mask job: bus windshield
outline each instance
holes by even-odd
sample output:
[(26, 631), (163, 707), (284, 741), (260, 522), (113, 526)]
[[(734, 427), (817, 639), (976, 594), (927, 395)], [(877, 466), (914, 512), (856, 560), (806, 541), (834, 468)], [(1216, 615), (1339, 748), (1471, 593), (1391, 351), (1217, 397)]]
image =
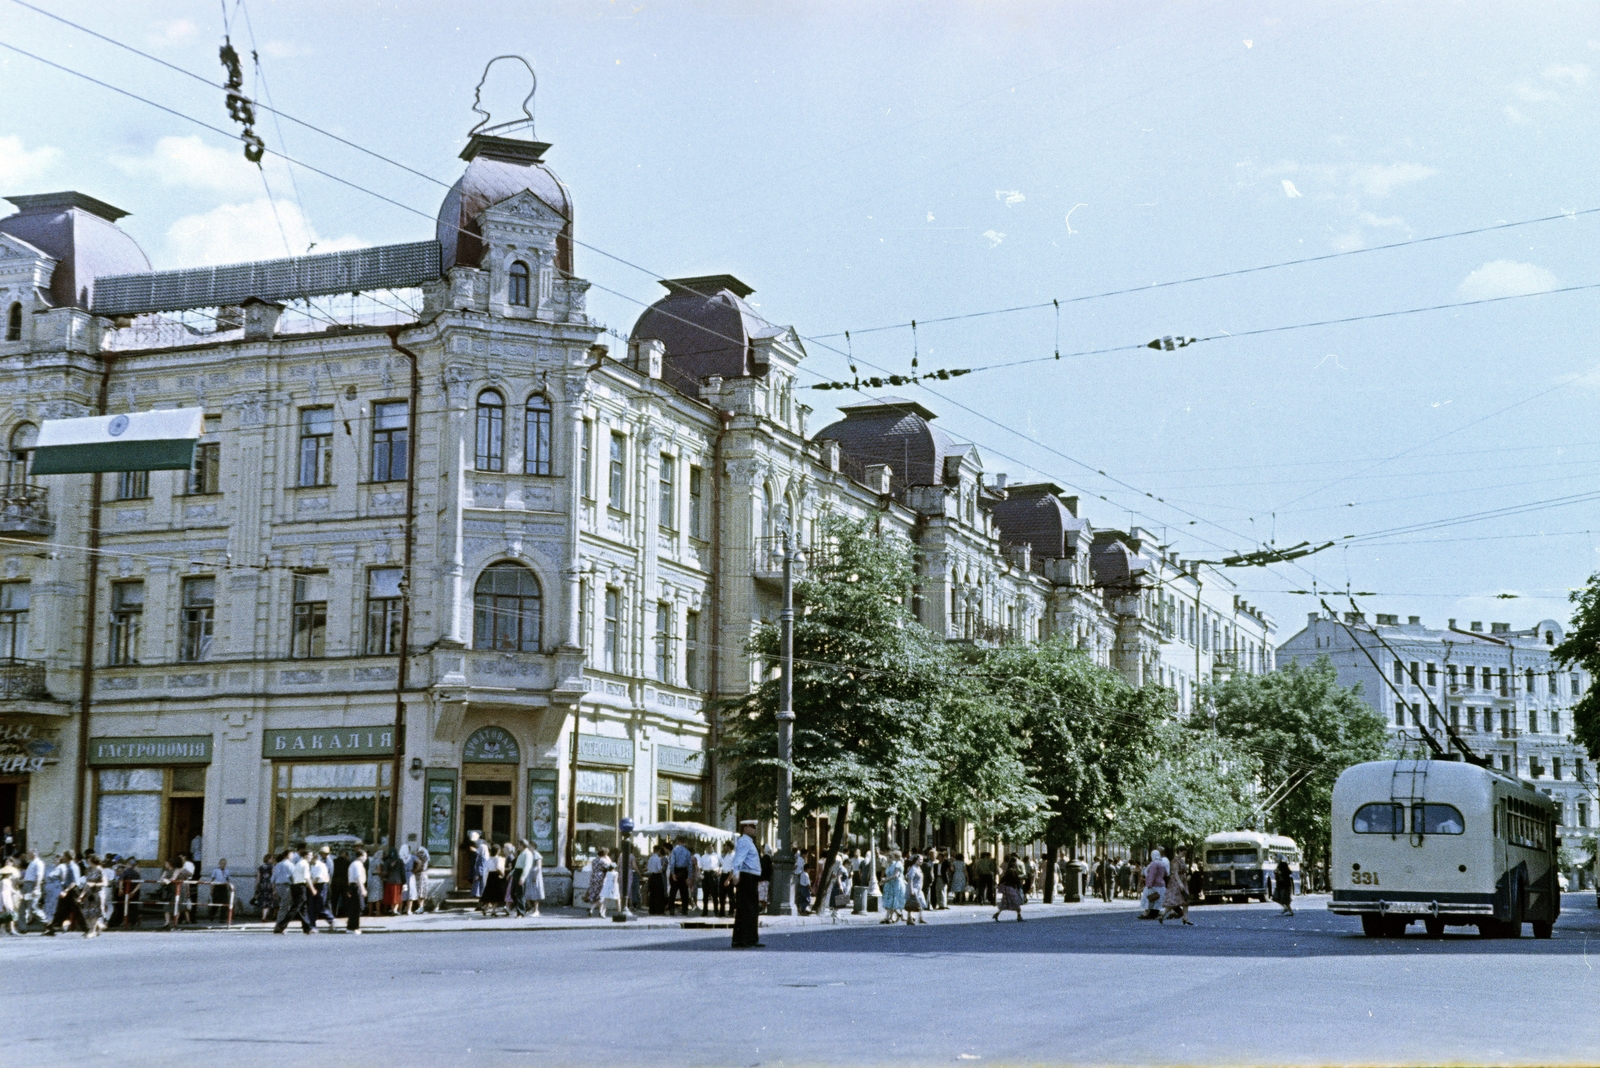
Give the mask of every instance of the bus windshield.
[(1402, 806), (1394, 803), (1370, 803), (1361, 806), (1356, 812), (1353, 819), (1353, 831), (1359, 834), (1405, 834), (1404, 810)]
[(1211, 865), (1232, 864), (1258, 864), (1258, 856), (1255, 850), (1247, 848), (1235, 847), (1230, 849), (1220, 849), (1211, 851), (1206, 854), (1206, 862)]

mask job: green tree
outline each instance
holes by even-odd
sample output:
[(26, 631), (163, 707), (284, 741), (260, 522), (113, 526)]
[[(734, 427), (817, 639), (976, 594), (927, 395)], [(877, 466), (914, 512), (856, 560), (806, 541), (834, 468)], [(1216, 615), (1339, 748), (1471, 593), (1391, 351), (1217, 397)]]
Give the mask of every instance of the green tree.
[[(1591, 679), (1600, 677), (1600, 572), (1590, 576), (1583, 588), (1573, 591), (1569, 596), (1575, 606), (1565, 640), (1551, 651), (1556, 659), (1566, 664), (1580, 666), (1590, 674)], [(1592, 684), (1573, 708), (1573, 738), (1585, 747), (1593, 758), (1600, 759), (1600, 695)]]
[(1210, 834), (1239, 827), (1248, 819), (1254, 800), (1253, 795), (1260, 773), (1260, 760), (1235, 742), (1190, 725), (1169, 721), (1157, 727), (1155, 740), (1158, 753), (1129, 796), (1115, 823), (1117, 834), (1131, 845), (1196, 846)]
[[(1060, 638), (1035, 645), (1018, 643), (989, 652), (979, 664), (998, 703), (1010, 709), (1021, 743), (1019, 758), (1030, 771), (1034, 788), (1049, 800), (1040, 832), (1050, 852), (1107, 831), (1160, 753), (1160, 727), (1172, 713), (1172, 692), (1155, 686), (1135, 691), (1116, 671), (1095, 664), (1088, 654)], [(1054, 870), (1047, 867), (1047, 886)]]
[(1215, 727), (1219, 735), (1232, 740), (1260, 760), (1263, 799), (1284, 794), (1264, 815), (1263, 824), (1295, 839), (1311, 865), (1326, 860), (1330, 842), (1331, 792), (1338, 775), (1351, 765), (1392, 755), (1386, 724), (1360, 697), (1360, 687), (1341, 687), (1332, 663), (1324, 656), (1308, 667), (1293, 663), (1277, 671), (1260, 675), (1239, 674), (1202, 690), (1202, 700), (1215, 708)]
[[(938, 772), (939, 700), (949, 685), (948, 656), (942, 645), (912, 618), (904, 599), (913, 582), (912, 547), (904, 540), (880, 537), (868, 524), (835, 517), (824, 520), (822, 533), (829, 551), (814, 555), (796, 589), (793, 778), (795, 811), (831, 810), (850, 802), (866, 817), (876, 820), (926, 799)], [(718, 755), (731, 774), (726, 806), (753, 817), (770, 817), (775, 813), (777, 776), (776, 721), (779, 687), (776, 672), (768, 671), (757, 689), (719, 705), (723, 729)], [(749, 640), (749, 652), (771, 668), (779, 655), (779, 627), (765, 625)]]

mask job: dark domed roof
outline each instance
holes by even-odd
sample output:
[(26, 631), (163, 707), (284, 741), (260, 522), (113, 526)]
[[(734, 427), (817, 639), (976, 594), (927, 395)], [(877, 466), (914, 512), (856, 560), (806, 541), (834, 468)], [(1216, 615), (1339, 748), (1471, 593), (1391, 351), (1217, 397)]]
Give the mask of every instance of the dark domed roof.
[(892, 470), (891, 492), (898, 495), (907, 485), (941, 485), (944, 481), (945, 458), (959, 452), (960, 448), (948, 434), (931, 424), (935, 414), (916, 402), (899, 397), (888, 397), (867, 403), (842, 407), (845, 418), (819, 431), (815, 438), (837, 440), (843, 454), (860, 465), (888, 464)]
[(572, 235), (573, 207), (569, 193), (559, 178), (542, 161), (549, 144), (480, 134), (472, 136), (460, 157), (470, 162), (466, 170), (447, 193), (439, 211), (436, 234), (443, 251), (442, 263), (446, 270), (454, 266), (479, 267), (483, 251), (477, 217), (487, 208), (527, 190), (568, 221), (558, 240), (556, 269), (569, 274), (572, 270)]
[(134, 239), (114, 223), (129, 213), (76, 191), (63, 192), (6, 197), (20, 209), (17, 213), (0, 220), (0, 231), (30, 244), (58, 261), (51, 280), (50, 295), (53, 305), (89, 307), (96, 276), (150, 272), (152, 266)]
[(702, 380), (710, 376), (741, 377), (764, 373), (751, 361), (751, 340), (781, 336), (784, 330), (765, 321), (742, 299), (755, 291), (729, 274), (662, 280), (669, 293), (646, 309), (633, 326), (631, 340), (659, 339), (666, 347), (663, 377), (669, 384), (694, 396)]
[(1041, 558), (1064, 558), (1071, 555), (1068, 534), (1085, 529), (1086, 522), (1076, 517), (1061, 496), (1064, 491), (1058, 486), (1046, 483), (1005, 487), (1005, 499), (994, 502), (992, 514), (1004, 540), (1008, 543), (1029, 545), (1035, 555)]

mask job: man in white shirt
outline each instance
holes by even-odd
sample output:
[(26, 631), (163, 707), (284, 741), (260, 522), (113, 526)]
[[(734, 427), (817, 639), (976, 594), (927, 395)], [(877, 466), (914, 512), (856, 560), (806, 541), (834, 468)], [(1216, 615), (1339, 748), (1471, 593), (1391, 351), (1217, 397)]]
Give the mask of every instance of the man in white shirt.
[(713, 842), (697, 859), (700, 887), (700, 910), (702, 916), (709, 915), (715, 903), (718, 907), (717, 914), (721, 914), (720, 904), (717, 899), (717, 893), (721, 876), (719, 856)]
[(22, 900), (23, 906), (22, 923), (24, 927), (36, 916), (46, 923), (49, 919), (40, 907), (42, 888), (45, 877), (45, 863), (35, 850), (30, 850), (26, 853), (28, 860), (22, 879)]
[(349, 864), (343, 899), (346, 909), (348, 933), (360, 934), (360, 918), (364, 909), (367, 873), (366, 869), (367, 855), (365, 849), (357, 848)]
[(226, 858), (221, 858), (217, 866), (210, 875), (211, 888), (210, 895), (211, 912), (213, 920), (219, 908), (226, 912), (232, 901), (233, 888)]
[(282, 934), (288, 924), (292, 908), (292, 887), (291, 883), (292, 867), (289, 860), (290, 852), (285, 850), (279, 853), (272, 874), (272, 885), (277, 922), (273, 933)]
[(760, 855), (753, 840), (753, 835), (758, 825), (756, 820), (740, 821), (740, 834), (736, 840), (732, 857), (732, 881), (735, 897), (732, 948), (760, 948), (765, 945), (759, 939), (759, 885), (762, 869)]
[(313, 928), (319, 919), (326, 919), (331, 931), (336, 923), (334, 917), (328, 906), (328, 886), (331, 879), (331, 873), (324, 857), (319, 854), (312, 854), (308, 869), (307, 904), (306, 910), (308, 919)]

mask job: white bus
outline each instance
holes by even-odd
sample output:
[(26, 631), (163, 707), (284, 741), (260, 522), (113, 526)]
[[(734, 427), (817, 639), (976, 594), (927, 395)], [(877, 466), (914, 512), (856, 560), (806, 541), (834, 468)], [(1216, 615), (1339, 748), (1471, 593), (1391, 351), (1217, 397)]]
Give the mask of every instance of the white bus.
[(1553, 801), (1518, 779), (1465, 762), (1423, 759), (1368, 762), (1348, 768), (1337, 780), (1332, 795), (1331, 873), (1333, 885), (1331, 912), (1360, 916), (1367, 936), (1399, 937), (1413, 921), (1422, 921), (1429, 936), (1439, 937), (1447, 926), (1476, 926), (1482, 937), (1520, 937), (1524, 922), (1531, 922), (1536, 938), (1549, 938), (1560, 909), (1556, 857), (1556, 811)]
[(1271, 881), (1280, 858), (1288, 860), (1295, 880), (1295, 894), (1299, 893), (1299, 849), (1293, 838), (1248, 831), (1214, 833), (1202, 843), (1200, 859), (1203, 870), (1201, 888), (1206, 901), (1228, 898), (1243, 902), (1253, 897), (1265, 902), (1271, 893)]

